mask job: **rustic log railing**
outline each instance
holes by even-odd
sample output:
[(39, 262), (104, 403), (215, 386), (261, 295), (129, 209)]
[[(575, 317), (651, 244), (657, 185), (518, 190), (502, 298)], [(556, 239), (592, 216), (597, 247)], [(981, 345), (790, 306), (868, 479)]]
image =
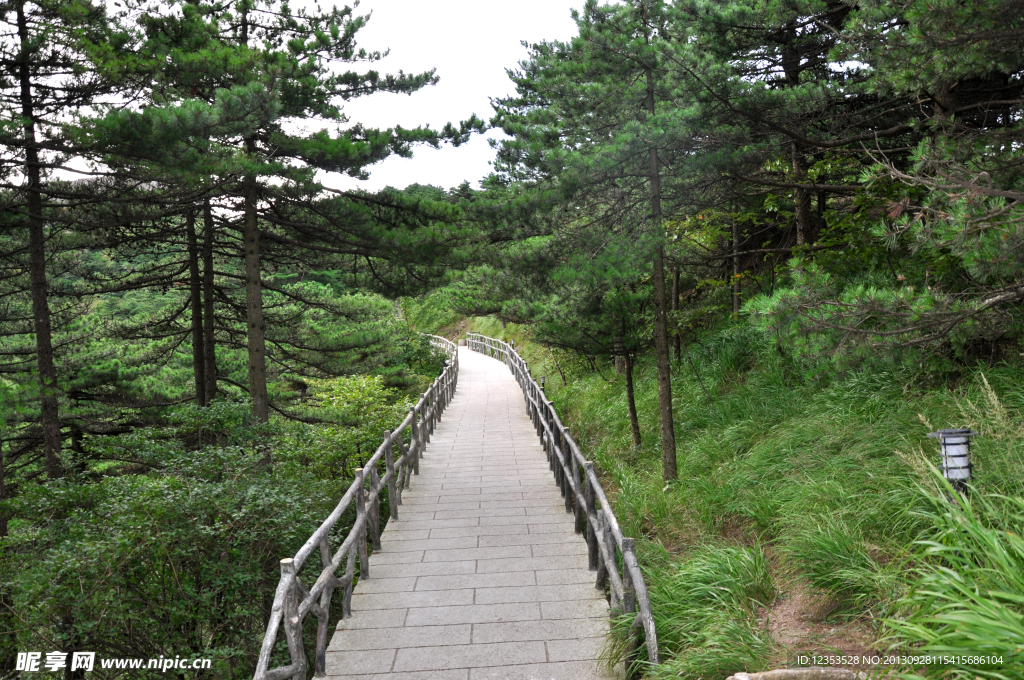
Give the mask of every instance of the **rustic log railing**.
[[(307, 680), (307, 662), (302, 625), (310, 613), (318, 620), (314, 661), (314, 677), (325, 677), (326, 649), (329, 641), (328, 614), (334, 589), (343, 588), (342, 618), (351, 617), (351, 600), (358, 561), (358, 579), (369, 578), (368, 543), (380, 550), (380, 493), (387, 488), (391, 519), (397, 519), (403, 489), (410, 488), (411, 476), (419, 473), (419, 459), (442, 413), (454, 396), (458, 375), (458, 346), (443, 338), (429, 335), (431, 345), (446, 352), (449, 356), (443, 371), (395, 430), (385, 434), (383, 443), (363, 467), (355, 471), (355, 479), (334, 510), (293, 557), (281, 560), (281, 574), (253, 680)], [(355, 521), (339, 548), (332, 554), (328, 538), (336, 524), (354, 501)], [(323, 568), (314, 584), (307, 589), (298, 576), (307, 559), (318, 548)], [(279, 634), (283, 629), (291, 664), (272, 669), (268, 668)]]
[(589, 551), (589, 568), (596, 572), (596, 587), (608, 590), (612, 618), (625, 614), (636, 614), (629, 631), (629, 645), (626, 656), (627, 672), (631, 671), (632, 660), (639, 645), (638, 631), (643, 627), (649, 664), (660, 664), (655, 624), (646, 585), (635, 554), (634, 539), (624, 536), (591, 462), (585, 459), (541, 387), (533, 378), (526, 363), (510, 343), (470, 332), (467, 336), (467, 347), (497, 359), (507, 365), (523, 389), (527, 411), (534, 424), (565, 502), (565, 511), (575, 515), (575, 529), (577, 533), (585, 533)]

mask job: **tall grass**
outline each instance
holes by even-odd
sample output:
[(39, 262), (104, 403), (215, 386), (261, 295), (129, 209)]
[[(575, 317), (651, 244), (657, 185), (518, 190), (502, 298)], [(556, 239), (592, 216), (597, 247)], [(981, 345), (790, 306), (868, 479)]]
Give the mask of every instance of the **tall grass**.
[(1024, 678), (1024, 538), (1024, 498), (987, 494), (953, 504), (941, 497), (933, 499), (932, 507), (923, 513), (934, 526), (928, 537), (918, 543), (920, 566), (913, 572), (916, 578), (912, 587), (898, 603), (897, 615), (885, 620), (885, 627), (896, 650), (907, 655), (952, 657), (953, 663), (920, 664), (916, 672), (904, 673), (905, 678), (927, 677), (985, 678), (1007, 680)]

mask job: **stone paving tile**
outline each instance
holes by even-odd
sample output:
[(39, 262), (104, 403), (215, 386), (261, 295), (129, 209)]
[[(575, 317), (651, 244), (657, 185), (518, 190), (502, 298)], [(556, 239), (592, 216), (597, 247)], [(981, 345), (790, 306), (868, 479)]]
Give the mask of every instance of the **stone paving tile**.
[(424, 551), (423, 562), (448, 561), (467, 559), (481, 561), (486, 560), (490, 561), (511, 558), (522, 558), (531, 556), (531, 546), (527, 545), (503, 546), (495, 547), (430, 550)]
[(469, 680), (597, 680), (614, 679), (622, 676), (602, 668), (594, 661), (566, 662), (479, 668), (470, 668)]
[[(531, 603), (511, 603), (438, 607), (410, 608), (405, 625), (448, 625), (460, 623), (486, 623), (506, 621), (541, 620), (541, 605), (546, 603), (529, 602)], [(548, 618), (567, 618), (564, 616)]]
[(469, 668), (452, 670), (438, 671), (390, 672), (382, 674), (369, 674), (347, 675), (341, 676), (328, 674), (328, 677), (344, 677), (350, 680), (468, 680)]
[(343, 635), (335, 635), (328, 646), (328, 651), (391, 649), (410, 647), (432, 647), (470, 644), (472, 640), (472, 624), (462, 624), (458, 625), (384, 628), (376, 629), (349, 630)]
[(505, 572), (482, 574), (466, 574), (455, 577), (445, 576), (424, 576), (417, 579), (415, 589), (419, 591), (451, 589), (455, 585), (460, 587), (477, 589), (507, 586), (527, 586), (536, 585), (535, 578), (535, 572), (527, 571), (520, 572)]
[(508, 516), (525, 517), (527, 508), (521, 507), (508, 507), (506, 508), (491, 508), (485, 513), (481, 513), (480, 509), (472, 510), (461, 510), (439, 511), (433, 514), (433, 519), (453, 519), (471, 517), (476, 517), (482, 519), (487, 518)]
[(538, 602), (561, 601), (575, 602), (580, 600), (594, 597), (597, 593), (596, 589), (589, 585), (583, 584), (566, 585), (525, 586), (507, 587), (477, 588), (474, 603), (479, 604), (517, 602)]
[(340, 622), (329, 646), (327, 677), (354, 680), (594, 680), (619, 677), (599, 669), (597, 659), (609, 628), (607, 602), (593, 585), (597, 575), (587, 569), (586, 540), (573, 532), (574, 517), (567, 512), (532, 424), (524, 413), (521, 391), (504, 364), (462, 349), (459, 389), (421, 458), (420, 470), (398, 509), (400, 520), (389, 522), (382, 536), (382, 550), (371, 554), (371, 578), (360, 580), (353, 595), (353, 616)]
[[(382, 534), (381, 541), (384, 551), (423, 551), (430, 553), (439, 550), (452, 550), (478, 547), (479, 537), (474, 535), (444, 538), (427, 538), (412, 540), (391, 540), (389, 536), (387, 541)], [(467, 556), (463, 559), (475, 559)], [(426, 559), (422, 561), (436, 561)]]
[(371, 616), (367, 615), (355, 616), (339, 621), (337, 627), (338, 631), (401, 627), (404, 626), (408, 613), (408, 608), (376, 610)]
[(609, 630), (610, 626), (607, 619), (586, 618), (575, 620), (550, 620), (519, 622), (481, 623), (472, 625), (472, 643), (481, 643), (505, 641), (538, 640), (544, 641), (570, 639), (579, 639), (604, 636)]
[(381, 541), (413, 540), (429, 538), (430, 529), (398, 529), (390, 526), (381, 532)]
[(596, 658), (604, 648), (607, 639), (603, 637), (575, 639), (551, 640), (546, 642), (547, 654), (547, 659), (552, 662), (588, 660)]
[[(478, 547), (492, 547), (524, 545), (538, 546), (552, 544), (560, 544), (576, 546), (582, 545), (585, 553), (587, 544), (578, 536), (574, 534), (558, 533), (525, 533), (526, 525), (512, 525), (513, 529), (522, 527), (524, 531), (517, 533), (498, 533), (477, 535), (478, 541)], [(494, 527), (473, 527), (482, 530), (494, 529)]]
[[(403, 592), (400, 597), (395, 593), (370, 593), (354, 592), (352, 600), (352, 611), (373, 611), (391, 606), (398, 603), (411, 608), (416, 607), (435, 607), (474, 604), (475, 589), (460, 589), (456, 590), (437, 590), (417, 592)], [(513, 602), (518, 600), (490, 600), (494, 602)]]
[[(533, 517), (528, 522), (529, 533), (533, 534), (552, 533), (556, 533), (575, 534), (575, 527), (573, 522), (568, 523), (558, 522), (550, 522), (546, 524), (536, 523)], [(585, 534), (578, 534), (579, 540), (585, 540)]]
[(352, 673), (369, 673), (387, 671), (391, 669), (396, 655), (397, 648), (380, 650), (363, 650), (339, 652), (327, 652), (326, 657), (326, 673), (328, 677)]
[(502, 642), (464, 645), (460, 646), (403, 648), (399, 650), (393, 666), (394, 671), (419, 670), (441, 670), (464, 667), (473, 668), (547, 662), (547, 657), (544, 643), (537, 641), (522, 641), (518, 642)]
[(510, 524), (527, 523), (531, 525), (547, 523), (552, 523), (565, 524), (564, 513), (525, 517), (525, 512), (517, 514), (511, 514), (497, 515), (490, 513), (486, 516), (479, 517), (479, 524), (482, 526), (497, 526)]
[(411, 563), (406, 563), (376, 566), (371, 556), (371, 572), (375, 578), (391, 578), (415, 576), (423, 576), (472, 574), (476, 572), (477, 561), (470, 560), (453, 562)]
[(357, 584), (358, 593), (362, 595), (369, 594), (402, 592), (415, 590), (417, 577), (382, 578), (374, 576), (374, 578), (364, 579), (360, 580)]
[(586, 556), (588, 552), (587, 544), (582, 539), (573, 541), (564, 541), (552, 543), (532, 543), (533, 557), (562, 556), (572, 555), (579, 556)]
[(416, 551), (379, 551), (374, 553), (370, 565), (372, 574), (374, 571), (374, 567), (398, 564), (423, 562), (423, 549)]
[(599, 618), (607, 618), (609, 614), (607, 602), (602, 598), (598, 600), (594, 599), (590, 600), (569, 602), (557, 601), (539, 602), (543, 619), (574, 619), (586, 617)]
[[(470, 518), (447, 519), (402, 520), (401, 524), (411, 529), (424, 529), (428, 530), (461, 527), (474, 527), (479, 526), (479, 517), (468, 517)], [(394, 525), (399, 524), (396, 521)]]
[(596, 571), (591, 571), (588, 569), (585, 568), (581, 569), (543, 570), (534, 571), (537, 585), (591, 584), (592, 585), (596, 583)]
[(532, 571), (558, 569), (575, 569), (587, 566), (586, 556), (568, 555), (570, 556), (530, 557), (511, 559), (485, 559), (477, 560), (477, 573), (484, 573), (508, 571), (522, 571), (527, 570)]
[(450, 538), (470, 536), (477, 537), (512, 536), (524, 536), (529, 534), (529, 527), (525, 523), (499, 526), (481, 526), (477, 525), (471, 526), (440, 528), (429, 530), (430, 538)]

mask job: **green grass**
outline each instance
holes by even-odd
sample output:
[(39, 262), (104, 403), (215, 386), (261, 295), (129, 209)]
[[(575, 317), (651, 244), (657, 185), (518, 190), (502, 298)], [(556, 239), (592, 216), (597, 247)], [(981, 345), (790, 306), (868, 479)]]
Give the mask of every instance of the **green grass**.
[[(556, 378), (555, 354), (529, 343), (529, 329), (476, 318), (470, 326), (490, 336), (516, 339), (537, 375), (547, 374), (550, 395), (587, 455), (597, 462), (614, 494), (617, 512), (625, 534), (637, 537), (641, 563), (646, 569), (666, 663), (650, 677), (723, 678), (736, 670), (758, 670), (786, 658), (754, 616), (758, 605), (770, 605), (775, 583), (808, 589), (835, 622), (860, 620), (879, 636), (890, 636), (878, 646), (946, 644), (956, 625), (930, 620), (940, 595), (922, 605), (922, 583), (936, 593), (946, 574), (934, 569), (983, 538), (950, 531), (936, 508), (948, 505), (928, 466), (938, 462), (938, 446), (925, 434), (940, 427), (971, 427), (982, 432), (973, 446), (977, 492), (1020, 496), (1024, 454), (1024, 394), (1019, 367), (1006, 365), (966, 371), (951, 384), (901, 369), (865, 371), (814, 383), (788, 362), (760, 332), (740, 326), (722, 329), (690, 347), (693, 362), (712, 398), (708, 401), (687, 360), (672, 367), (679, 479), (667, 486), (662, 482), (655, 373), (651, 358), (640, 358), (637, 369), (637, 402), (644, 442), (639, 452), (631, 446), (623, 378), (605, 363), (598, 374), (584, 361), (560, 358), (568, 385)], [(1001, 616), (1021, 629), (1024, 595), (1018, 578), (1008, 585), (989, 574), (1004, 574), (1020, 555), (990, 560), (970, 580), (983, 594), (1005, 585), (1014, 596), (988, 595), (967, 607), (980, 619)], [(1007, 544), (1022, 531), (1020, 507), (1007, 501), (976, 521)], [(973, 586), (952, 583), (943, 591), (949, 616), (967, 616), (949, 604)], [(773, 566), (765, 572), (738, 570), (740, 554)], [(926, 542), (940, 534), (947, 554)], [(902, 616), (909, 624), (888, 626)], [(1016, 670), (998, 678), (1022, 677)]]

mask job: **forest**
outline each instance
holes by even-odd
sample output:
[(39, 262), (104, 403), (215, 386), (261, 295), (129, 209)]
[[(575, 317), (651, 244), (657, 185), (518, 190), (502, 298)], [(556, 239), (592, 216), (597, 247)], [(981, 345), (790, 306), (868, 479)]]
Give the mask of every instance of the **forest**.
[[(348, 121), (345, 103), (380, 93), (412, 94), (439, 81), (426, 56), (422, 73), (380, 73), (357, 37), (369, 18), (354, 7), (298, 6), (276, 0), (11, 0), (0, 8), (0, 678), (36, 677), (15, 669), (18, 651), (87, 650), (113, 657), (195, 656), (212, 659), (211, 670), (133, 673), (132, 678), (251, 678), (284, 555), (292, 555), (330, 511), (362, 465), (446, 364), (422, 333), (456, 338), (470, 330), (517, 341), (578, 441), (592, 453), (647, 574), (664, 664), (638, 670), (651, 678), (724, 679), (732, 673), (782, 667), (797, 653), (948, 654), (956, 662), (895, 668), (902, 678), (1024, 678), (1024, 346), (1024, 2), (1020, 0), (587, 0), (574, 13), (575, 37), (526, 45), (528, 55), (509, 73), (515, 94), (491, 99), (495, 115), (430, 127), (376, 129)], [(424, 183), (375, 192), (330, 189), (328, 175), (366, 178), (378, 162), (425, 147), (456, 146), (495, 130), (493, 173), (448, 189)], [(963, 493), (944, 481), (932, 430), (974, 429), (972, 481)], [(49, 676), (115, 678), (125, 673), (67, 669)]]

